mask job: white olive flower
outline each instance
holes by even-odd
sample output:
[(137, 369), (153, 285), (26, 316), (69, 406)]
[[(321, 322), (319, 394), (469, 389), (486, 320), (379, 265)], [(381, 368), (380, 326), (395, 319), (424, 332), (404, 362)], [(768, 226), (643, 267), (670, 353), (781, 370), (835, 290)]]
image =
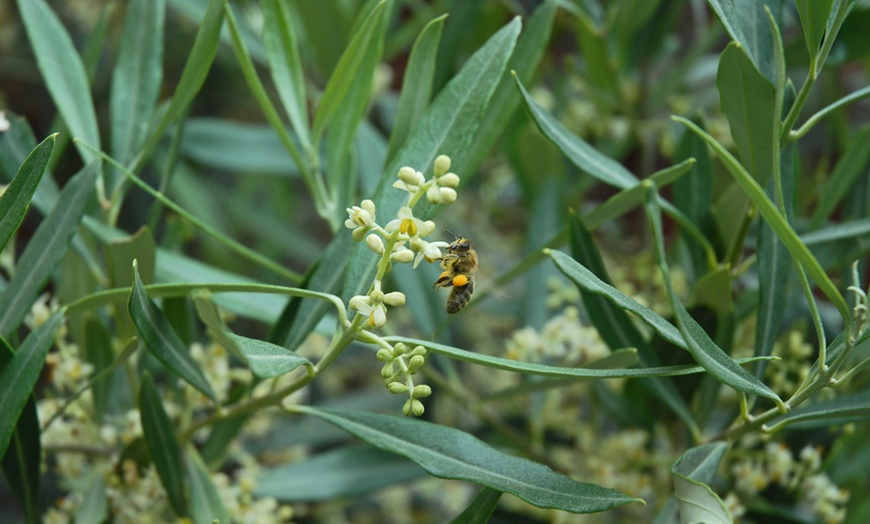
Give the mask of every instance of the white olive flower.
[(427, 262), (431, 263), (442, 257), (442, 253), (441, 249), (449, 246), (448, 242), (442, 241), (428, 242), (418, 237), (416, 237), (410, 240), (410, 251), (417, 253), (414, 262), (414, 268), (418, 267), (424, 258)]
[(353, 230), (353, 236), (354, 240), (359, 241), (363, 239), (366, 232), (372, 228), (375, 224), (375, 205), (373, 201), (367, 199), (362, 201), (360, 206), (355, 206), (346, 209), (348, 213), (349, 217), (345, 222), (345, 227)]
[(422, 231), (429, 231), (434, 228), (434, 224), (430, 225), (414, 216), (412, 209), (406, 206), (400, 209), (397, 214), (397, 218), (389, 222), (384, 228), (389, 232), (398, 231), (411, 237), (417, 236)]
[(378, 328), (383, 326), (386, 322), (386, 305), (394, 307), (400, 306), (405, 303), (405, 295), (400, 292), (392, 292), (384, 294), (381, 290), (381, 282), (377, 279), (374, 284), (374, 288), (368, 296), (358, 295), (351, 298), (349, 302), (350, 308), (369, 318), (369, 323), (371, 327)]

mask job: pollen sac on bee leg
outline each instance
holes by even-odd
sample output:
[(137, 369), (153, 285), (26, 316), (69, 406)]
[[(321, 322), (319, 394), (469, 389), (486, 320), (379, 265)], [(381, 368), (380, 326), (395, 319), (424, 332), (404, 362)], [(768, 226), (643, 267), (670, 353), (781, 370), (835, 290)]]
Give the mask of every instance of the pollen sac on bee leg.
[(467, 285), (469, 281), (468, 277), (465, 275), (456, 275), (453, 279), (452, 283), (454, 287), (462, 287)]

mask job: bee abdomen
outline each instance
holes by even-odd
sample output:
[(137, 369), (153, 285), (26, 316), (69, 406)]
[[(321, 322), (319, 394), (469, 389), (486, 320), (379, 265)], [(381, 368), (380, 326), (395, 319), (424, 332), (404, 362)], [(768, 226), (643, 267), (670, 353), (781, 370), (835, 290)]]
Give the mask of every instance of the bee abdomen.
[(474, 282), (470, 280), (466, 286), (454, 286), (448, 299), (446, 305), (446, 310), (448, 314), (455, 314), (462, 310), (469, 302), (473, 292), (474, 286)]

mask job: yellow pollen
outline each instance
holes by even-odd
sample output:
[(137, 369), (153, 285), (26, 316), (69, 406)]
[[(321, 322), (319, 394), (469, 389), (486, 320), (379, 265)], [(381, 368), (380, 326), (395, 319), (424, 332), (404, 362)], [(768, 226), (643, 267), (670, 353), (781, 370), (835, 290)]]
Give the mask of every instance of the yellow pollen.
[(408, 234), (411, 236), (415, 236), (417, 232), (417, 228), (416, 225), (412, 219), (406, 219), (403, 219), (398, 230), (402, 233)]
[(453, 278), (453, 283), (454, 287), (462, 287), (468, 284), (469, 280), (467, 276), (465, 275), (458, 275)]

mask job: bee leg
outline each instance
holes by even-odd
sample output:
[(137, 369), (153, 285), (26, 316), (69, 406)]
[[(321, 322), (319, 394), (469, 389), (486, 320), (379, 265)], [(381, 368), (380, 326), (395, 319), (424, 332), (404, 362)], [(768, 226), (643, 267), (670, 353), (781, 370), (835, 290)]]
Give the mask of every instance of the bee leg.
[(433, 284), (432, 289), (438, 287), (439, 291), (441, 287), (449, 287), (453, 285), (453, 279), (449, 271), (444, 271), (439, 277)]

